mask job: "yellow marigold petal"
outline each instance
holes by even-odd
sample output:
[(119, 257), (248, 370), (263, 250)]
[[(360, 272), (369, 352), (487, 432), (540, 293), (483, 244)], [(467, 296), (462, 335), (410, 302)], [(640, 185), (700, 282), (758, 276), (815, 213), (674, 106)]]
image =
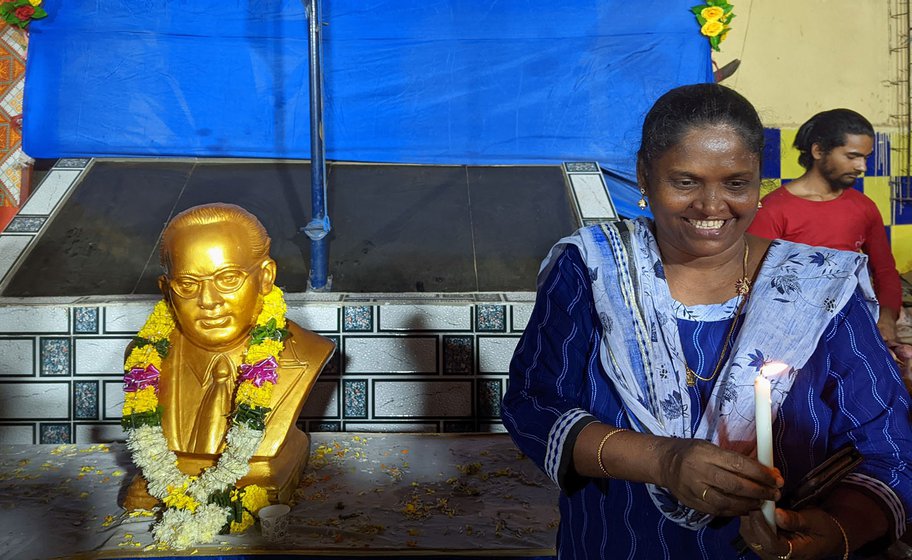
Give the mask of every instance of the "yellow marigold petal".
[(243, 507), (252, 512), (257, 513), (262, 507), (269, 506), (268, 495), (265, 489), (256, 485), (250, 485), (245, 487), (245, 492), (242, 501)]
[(284, 328), (286, 324), (285, 315), (287, 311), (287, 306), (284, 300), (282, 289), (274, 286), (272, 290), (263, 299), (263, 307), (257, 319), (257, 325), (262, 326), (267, 324), (271, 319), (275, 319), (278, 328)]
[(155, 348), (150, 345), (140, 347), (134, 347), (125, 362), (124, 367), (124, 371), (129, 371), (135, 367), (144, 368), (151, 364), (160, 370), (162, 362), (161, 358)]
[(250, 381), (244, 381), (238, 388), (236, 399), (239, 404), (243, 403), (252, 406), (257, 406), (267, 408), (271, 406), (273, 384), (269, 383), (264, 383), (261, 387), (257, 388)]
[(185, 494), (190, 481), (186, 481), (181, 487), (168, 486), (168, 494), (162, 501), (166, 506), (178, 509), (184, 509), (193, 512), (200, 506), (200, 502)]
[(148, 387), (140, 391), (125, 393), (124, 405), (123, 409), (124, 415), (154, 411), (159, 403), (153, 387)]
[(269, 357), (273, 357), (278, 358), (284, 348), (284, 342), (268, 339), (259, 344), (254, 345), (249, 348), (245, 357), (245, 363), (250, 364), (254, 364)]
[(232, 522), (230, 528), (230, 533), (241, 533), (245, 531), (254, 524), (254, 518), (250, 514), (245, 511), (242, 515), (242, 518), (240, 522)]
[(149, 317), (144, 325), (137, 334), (141, 337), (156, 341), (168, 338), (175, 327), (174, 319), (169, 307), (165, 301), (161, 300), (155, 306), (152, 313)]

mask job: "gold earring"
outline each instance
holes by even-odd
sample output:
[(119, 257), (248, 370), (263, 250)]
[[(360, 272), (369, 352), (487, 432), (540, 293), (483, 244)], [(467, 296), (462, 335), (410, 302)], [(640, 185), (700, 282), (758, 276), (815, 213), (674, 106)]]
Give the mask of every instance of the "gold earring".
[(646, 209), (648, 205), (645, 195), (646, 194), (644, 189), (640, 188), (641, 197), (637, 203), (638, 207), (642, 210)]
[(758, 200), (757, 208), (760, 209), (762, 209), (763, 208), (762, 201), (760, 201)]

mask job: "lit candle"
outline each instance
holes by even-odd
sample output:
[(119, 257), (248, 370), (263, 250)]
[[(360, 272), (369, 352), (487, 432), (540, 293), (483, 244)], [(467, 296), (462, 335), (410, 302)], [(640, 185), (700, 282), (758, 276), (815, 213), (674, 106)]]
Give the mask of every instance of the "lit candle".
[[(773, 468), (772, 428), (771, 413), (771, 387), (770, 382), (764, 375), (765, 365), (755, 380), (754, 386), (755, 394), (755, 417), (757, 444), (757, 460), (765, 466)], [(774, 515), (775, 505), (774, 501), (764, 501), (761, 508), (764, 516), (773, 531), (777, 530)]]

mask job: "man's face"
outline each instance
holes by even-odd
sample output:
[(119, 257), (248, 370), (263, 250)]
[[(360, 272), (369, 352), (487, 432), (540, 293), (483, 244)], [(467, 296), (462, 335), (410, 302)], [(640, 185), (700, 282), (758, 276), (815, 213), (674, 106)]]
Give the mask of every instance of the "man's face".
[(873, 138), (866, 135), (846, 134), (844, 145), (834, 148), (828, 152), (822, 153), (816, 163), (821, 174), (834, 190), (839, 190), (850, 187), (854, 184), (857, 178), (863, 175), (866, 170), (866, 159), (873, 151)]
[(224, 223), (201, 226), (189, 226), (179, 231), (171, 238), (167, 253), (170, 264), (170, 274), (162, 277), (160, 285), (171, 303), (180, 330), (196, 346), (213, 350), (222, 350), (234, 347), (242, 341), (253, 327), (262, 304), (261, 296), (271, 289), (274, 276), (274, 262), (267, 257), (254, 258), (247, 236), (236, 228)]

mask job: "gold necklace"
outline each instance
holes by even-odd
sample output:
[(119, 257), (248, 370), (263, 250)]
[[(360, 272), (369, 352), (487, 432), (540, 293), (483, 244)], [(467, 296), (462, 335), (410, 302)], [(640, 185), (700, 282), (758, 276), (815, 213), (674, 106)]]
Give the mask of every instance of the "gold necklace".
[(702, 377), (690, 368), (682, 354), (685, 367), (686, 382), (689, 387), (693, 387), (697, 380), (706, 381), (711, 381), (717, 376), (726, 358), (735, 326), (747, 300), (751, 288), (750, 281), (748, 277), (747, 268), (749, 256), (749, 245), (746, 239), (745, 242), (742, 269), (742, 277), (735, 282), (736, 293), (742, 298), (734, 315), (732, 322), (725, 339), (719, 358), (711, 375), (707, 377)]

